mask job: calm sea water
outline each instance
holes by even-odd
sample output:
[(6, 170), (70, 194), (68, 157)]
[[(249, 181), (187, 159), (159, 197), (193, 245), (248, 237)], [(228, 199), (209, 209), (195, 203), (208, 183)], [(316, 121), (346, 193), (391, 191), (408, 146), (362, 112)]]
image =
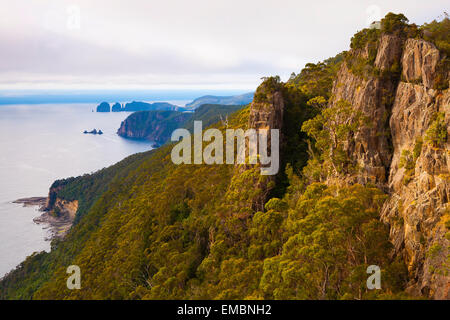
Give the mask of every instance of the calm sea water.
[[(44, 239), (49, 235), (42, 227), (33, 223), (33, 218), (40, 214), (36, 208), (26, 208), (11, 202), (19, 198), (37, 196), (46, 196), (53, 180), (93, 172), (117, 162), (129, 155), (151, 149), (151, 143), (124, 139), (116, 135), (117, 128), (130, 113), (95, 113), (96, 104), (51, 104), (49, 105), (0, 105), (0, 277), (11, 270), (35, 251), (49, 250), (50, 242)], [(89, 131), (95, 128), (103, 130), (104, 135), (83, 134), (84, 129)], [(171, 101), (181, 105), (183, 102)]]

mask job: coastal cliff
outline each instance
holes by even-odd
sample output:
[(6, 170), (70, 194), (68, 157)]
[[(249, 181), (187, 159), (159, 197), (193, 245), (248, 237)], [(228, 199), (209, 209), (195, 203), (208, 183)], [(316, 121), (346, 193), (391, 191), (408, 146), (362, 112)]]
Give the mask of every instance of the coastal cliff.
[(130, 115), (127, 119), (122, 122), (120, 127), (117, 132), (118, 135), (126, 138), (139, 139), (143, 139), (160, 143), (165, 143), (170, 137), (173, 131), (179, 127), (186, 121), (192, 117), (192, 115), (188, 113), (184, 113), (176, 111), (144, 111), (140, 112), (136, 112)]
[(194, 121), (201, 121), (204, 128), (209, 126), (221, 120), (224, 120), (233, 112), (242, 108), (242, 106), (230, 105), (215, 105), (207, 104), (199, 107), (193, 112), (165, 111), (146, 111), (133, 113), (122, 122), (117, 134), (126, 138), (139, 139), (153, 141), (163, 144), (169, 140), (173, 131), (178, 128), (186, 128), (192, 132), (194, 127)]
[(65, 184), (54, 184), (50, 187), (48, 196), (45, 200), (44, 204), (41, 206), (40, 211), (43, 211), (43, 214), (33, 219), (34, 222), (38, 224), (47, 224), (50, 226), (51, 238), (63, 239), (72, 226), (79, 206), (78, 200), (66, 200), (59, 197), (59, 192), (64, 188)]

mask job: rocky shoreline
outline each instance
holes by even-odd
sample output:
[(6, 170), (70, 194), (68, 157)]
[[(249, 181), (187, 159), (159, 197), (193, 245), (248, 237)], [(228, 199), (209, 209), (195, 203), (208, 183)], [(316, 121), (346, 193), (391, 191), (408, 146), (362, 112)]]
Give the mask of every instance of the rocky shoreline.
[(53, 210), (49, 210), (47, 206), (48, 204), (48, 197), (31, 197), (29, 198), (20, 198), (12, 202), (18, 204), (23, 204), (24, 207), (28, 207), (39, 206), (38, 210), (43, 213), (39, 216), (33, 219), (33, 222), (39, 225), (43, 225), (43, 229), (48, 229), (50, 235), (44, 240), (49, 241), (55, 239), (62, 239), (67, 233), (72, 226), (76, 211), (78, 207), (78, 201), (69, 202), (62, 200), (57, 201), (58, 211), (60, 213), (56, 214)]
[(13, 203), (18, 204), (23, 204), (24, 207), (28, 207), (37, 206), (41, 207), (40, 209), (46, 205), (47, 197), (31, 197), (29, 198), (23, 198), (13, 201)]
[(71, 227), (73, 222), (71, 219), (66, 216), (62, 217), (57, 217), (53, 216), (51, 212), (45, 211), (43, 214), (33, 219), (34, 223), (39, 225), (43, 224), (44, 225), (43, 229), (49, 229), (50, 236), (47, 240), (59, 239), (63, 239), (66, 234)]

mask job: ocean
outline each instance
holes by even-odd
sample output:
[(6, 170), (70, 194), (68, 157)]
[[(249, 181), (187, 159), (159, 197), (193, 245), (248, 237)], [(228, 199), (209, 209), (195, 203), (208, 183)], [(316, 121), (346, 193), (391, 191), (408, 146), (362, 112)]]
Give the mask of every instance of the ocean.
[[(120, 138), (116, 133), (121, 123), (129, 114), (124, 112), (116, 113), (100, 113), (92, 112), (97, 106), (93, 103), (84, 103), (80, 104), (58, 104), (0, 105), (0, 278), (14, 268), (35, 251), (50, 250), (50, 241), (46, 240), (49, 232), (33, 222), (33, 218), (41, 215), (36, 207), (25, 207), (11, 202), (20, 198), (39, 196), (47, 196), (48, 190), (54, 180), (93, 172), (113, 164), (132, 154), (152, 149), (151, 143)], [(103, 135), (82, 134), (85, 129), (89, 131), (95, 128), (103, 131)], [(183, 106), (185, 101), (168, 101)]]

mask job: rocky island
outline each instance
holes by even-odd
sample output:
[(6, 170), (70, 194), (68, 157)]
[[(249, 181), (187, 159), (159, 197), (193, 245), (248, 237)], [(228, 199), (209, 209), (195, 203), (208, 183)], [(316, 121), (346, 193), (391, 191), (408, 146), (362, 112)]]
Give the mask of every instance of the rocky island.
[(97, 112), (110, 112), (111, 109), (109, 103), (107, 102), (103, 102), (99, 104), (96, 109)]
[(94, 129), (90, 131), (85, 130), (83, 133), (86, 134), (101, 135), (103, 134), (102, 130), (98, 130), (98, 131), (95, 129)]

